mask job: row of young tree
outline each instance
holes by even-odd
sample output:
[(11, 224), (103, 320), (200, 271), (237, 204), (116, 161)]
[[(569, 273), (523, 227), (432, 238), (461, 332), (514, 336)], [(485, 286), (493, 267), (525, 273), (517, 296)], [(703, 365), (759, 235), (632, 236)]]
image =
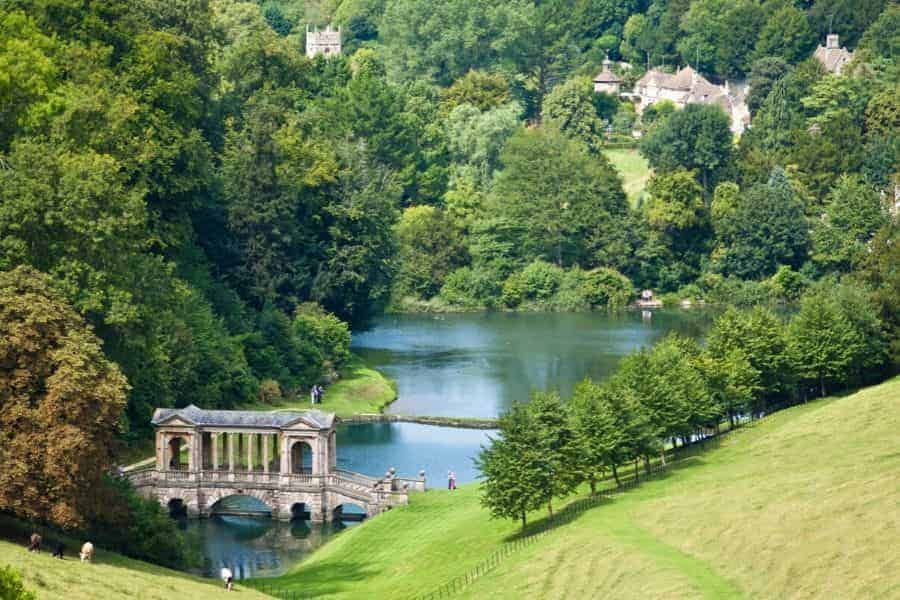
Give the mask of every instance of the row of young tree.
[(482, 503), (495, 517), (521, 520), (524, 528), (528, 513), (546, 505), (552, 515), (552, 500), (565, 497), (587, 482), (593, 496), (600, 480), (611, 475), (618, 485), (622, 469), (633, 464), (636, 476), (639, 462), (649, 472), (652, 457), (658, 456), (665, 465), (665, 448), (678, 448), (718, 432), (725, 423), (731, 427), (793, 403), (847, 387), (873, 382), (884, 376), (889, 362), (887, 333), (867, 290), (848, 283), (830, 282), (804, 296), (797, 312), (786, 319), (761, 306), (750, 310), (729, 309), (715, 319), (705, 346), (676, 333), (623, 359), (616, 372), (600, 383), (588, 379), (575, 386), (572, 397), (565, 403), (556, 392), (535, 392), (529, 403), (516, 403), (500, 418), (498, 435), (480, 454), (476, 463), (482, 474)]

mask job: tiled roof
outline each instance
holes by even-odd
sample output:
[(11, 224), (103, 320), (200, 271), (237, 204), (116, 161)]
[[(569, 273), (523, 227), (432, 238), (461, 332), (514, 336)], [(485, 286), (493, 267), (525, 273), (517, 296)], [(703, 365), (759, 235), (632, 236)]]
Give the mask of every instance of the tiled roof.
[(839, 48), (828, 48), (825, 46), (819, 46), (814, 53), (815, 58), (819, 60), (830, 73), (839, 73), (844, 64), (852, 59), (853, 54), (843, 47)]
[(155, 425), (159, 425), (173, 417), (177, 417), (189, 422), (198, 426), (226, 426), (258, 428), (281, 428), (300, 419), (319, 429), (330, 429), (334, 424), (335, 417), (333, 413), (326, 413), (318, 410), (300, 411), (280, 411), (274, 412), (248, 411), (210, 410), (201, 409), (193, 405), (180, 409), (156, 409), (151, 422)]

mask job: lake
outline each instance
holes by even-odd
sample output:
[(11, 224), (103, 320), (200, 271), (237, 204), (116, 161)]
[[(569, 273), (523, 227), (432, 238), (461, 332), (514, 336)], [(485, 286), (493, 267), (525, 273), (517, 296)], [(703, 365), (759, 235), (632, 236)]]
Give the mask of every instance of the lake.
[(602, 312), (575, 313), (487, 313), (432, 315), (385, 315), (375, 320), (370, 330), (354, 333), (352, 348), (371, 365), (397, 381), (398, 398), (387, 411), (396, 414), (430, 416), (496, 417), (517, 400), (526, 400), (534, 389), (557, 389), (564, 397), (570, 394), (574, 385), (588, 376), (599, 379), (611, 373), (622, 357), (643, 346), (649, 347), (658, 339), (673, 331), (697, 338), (702, 337), (711, 323), (710, 312), (695, 310), (656, 310), (646, 312), (630, 310), (614, 314)]
[[(472, 482), (478, 476), (473, 461), (481, 445), (487, 443), (491, 431), (443, 427), (406, 423), (341, 424), (337, 431), (338, 467), (374, 476), (384, 475), (388, 468), (395, 467), (400, 475), (415, 476), (424, 469), (428, 486), (446, 487), (448, 471), (454, 471), (459, 484)], [(229, 566), (236, 578), (277, 576), (327, 541), (334, 533), (346, 527), (357, 525), (358, 520), (329, 524), (314, 524), (307, 521), (281, 522), (262, 517), (220, 515), (205, 519), (182, 520), (182, 525), (203, 557), (204, 564), (198, 573), (210, 577), (217, 577), (222, 566)], [(267, 510), (266, 506), (253, 498), (230, 497), (230, 508), (242, 511)]]
[[(353, 349), (369, 363), (397, 381), (399, 398), (388, 411), (408, 415), (496, 417), (516, 399), (527, 399), (532, 389), (557, 389), (566, 397), (576, 383), (586, 377), (601, 378), (611, 373), (623, 356), (674, 331), (701, 339), (712, 321), (709, 312), (654, 310), (649, 317), (638, 310), (619, 313), (493, 313), (442, 315), (387, 315), (376, 320), (370, 330), (354, 333)], [(337, 464), (341, 468), (379, 477), (393, 466), (399, 475), (413, 477), (424, 470), (429, 487), (446, 487), (448, 471), (454, 471), (460, 484), (474, 481), (478, 475), (472, 460), (494, 432), (408, 423), (340, 424), (337, 435)], [(238, 578), (279, 575), (327, 540), (337, 531), (356, 522), (328, 524), (282, 523), (260, 518), (219, 516), (208, 519), (188, 521), (185, 525), (204, 557), (203, 573), (216, 578), (222, 565), (228, 565)]]

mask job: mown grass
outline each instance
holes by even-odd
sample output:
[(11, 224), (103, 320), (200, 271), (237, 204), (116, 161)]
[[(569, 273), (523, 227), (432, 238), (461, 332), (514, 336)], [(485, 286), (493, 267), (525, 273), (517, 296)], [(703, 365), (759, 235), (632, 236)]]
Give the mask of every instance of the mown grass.
[[(26, 587), (35, 593), (39, 600), (104, 600), (113, 599), (170, 600), (177, 598), (202, 600), (222, 597), (224, 591), (216, 581), (206, 580), (134, 560), (96, 548), (93, 564), (82, 564), (77, 557), (77, 546), (74, 542), (67, 545), (68, 556), (63, 560), (52, 558), (49, 547), (39, 554), (29, 553), (23, 545), (0, 541), (0, 565), (11, 565), (22, 573)], [(238, 582), (235, 597), (246, 600), (268, 598), (265, 594), (249, 589)]]
[(308, 393), (276, 404), (258, 403), (241, 407), (245, 409), (264, 410), (306, 410), (314, 408), (327, 412), (332, 412), (341, 417), (348, 417), (359, 414), (379, 413), (397, 398), (396, 383), (379, 372), (365, 364), (355, 353), (348, 364), (341, 369), (341, 377), (334, 383), (326, 387), (322, 403), (312, 406)]
[(617, 170), (623, 179), (623, 186), (630, 203), (635, 206), (643, 192), (652, 173), (647, 161), (636, 149), (611, 149), (603, 152)]
[[(897, 443), (900, 424), (900, 378), (844, 397), (826, 399), (780, 412), (724, 438), (719, 448), (683, 461), (660, 477), (601, 503), (533, 544), (507, 557), (498, 567), (465, 589), (461, 596), (473, 598), (895, 598), (900, 597), (900, 451)], [(477, 486), (465, 486), (456, 492), (432, 491), (412, 498), (412, 503), (342, 534), (278, 581), (278, 585), (315, 597), (365, 598), (376, 597), (410, 597), (436, 588), (453, 577), (462, 575), (518, 533), (516, 523), (491, 520), (479, 505)]]

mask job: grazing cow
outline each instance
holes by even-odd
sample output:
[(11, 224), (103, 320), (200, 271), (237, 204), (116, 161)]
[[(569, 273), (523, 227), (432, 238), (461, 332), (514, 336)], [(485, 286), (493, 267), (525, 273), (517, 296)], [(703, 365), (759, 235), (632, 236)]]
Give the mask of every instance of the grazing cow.
[(38, 552), (39, 554), (42, 541), (42, 537), (37, 533), (32, 533), (29, 539), (29, 544), (28, 548), (29, 552)]
[(63, 559), (63, 556), (65, 548), (64, 544), (60, 542), (57, 546), (55, 551), (54, 551), (52, 556), (55, 558)]
[(82, 547), (79, 555), (82, 562), (91, 562), (93, 557), (94, 548), (91, 542), (85, 542)]

